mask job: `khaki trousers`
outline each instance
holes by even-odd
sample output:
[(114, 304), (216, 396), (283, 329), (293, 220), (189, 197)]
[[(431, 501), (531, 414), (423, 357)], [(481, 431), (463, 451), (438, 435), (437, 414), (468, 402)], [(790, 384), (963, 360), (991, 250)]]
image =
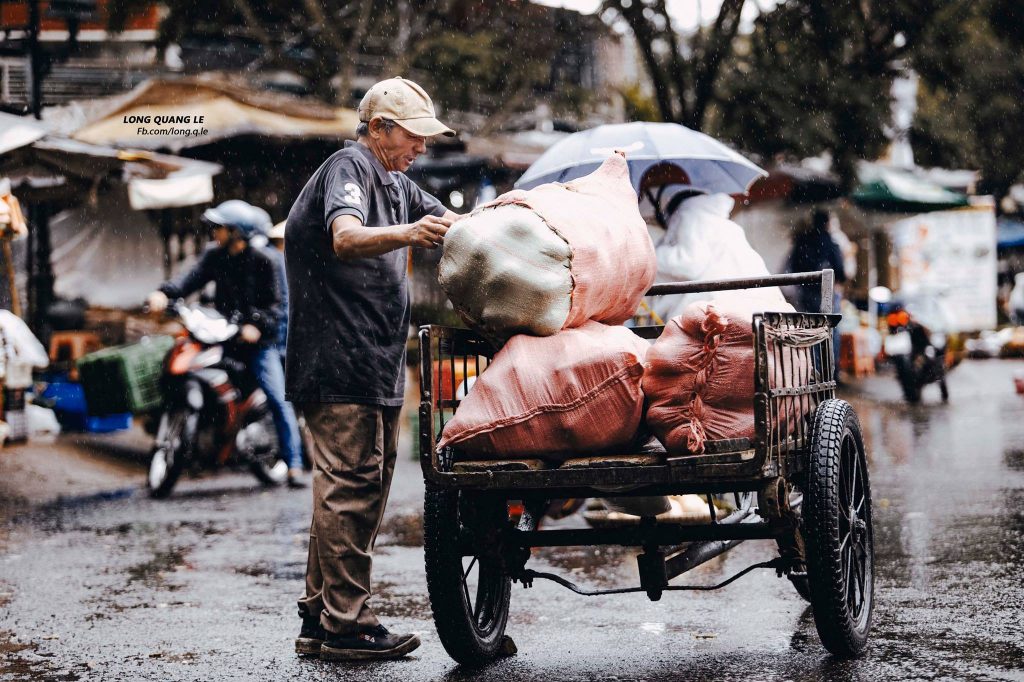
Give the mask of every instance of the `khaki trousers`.
[(354, 634), (359, 629), (376, 627), (379, 623), (367, 603), (371, 595), (372, 552), (390, 489), (397, 453), (400, 408), (369, 405), (308, 403), (300, 406), (312, 438), (313, 484), (313, 509), (304, 595), (298, 602), (300, 614), (319, 615), (321, 623), (328, 632), (344, 635)]

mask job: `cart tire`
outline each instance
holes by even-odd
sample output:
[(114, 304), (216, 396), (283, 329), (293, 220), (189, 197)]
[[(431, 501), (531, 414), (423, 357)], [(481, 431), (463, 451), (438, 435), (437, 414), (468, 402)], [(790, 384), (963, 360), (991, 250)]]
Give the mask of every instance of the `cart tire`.
[[(471, 667), (482, 666), (503, 654), (502, 646), (509, 610), (511, 579), (495, 552), (481, 556), (463, 557), (458, 538), (465, 527), (463, 515), (468, 509), (485, 516), (478, 528), (488, 524), (493, 528), (508, 521), (507, 503), (503, 500), (474, 500), (469, 505), (459, 491), (438, 489), (428, 485), (425, 495), (424, 537), (425, 563), (428, 592), (436, 628), (443, 647), (456, 662)], [(476, 598), (471, 597), (470, 576), (476, 568)], [(472, 546), (485, 552), (486, 542), (473, 542)]]
[(858, 419), (851, 405), (845, 401), (833, 399), (822, 403), (817, 410), (812, 438), (803, 511), (804, 540), (806, 544), (808, 584), (815, 623), (820, 639), (828, 651), (839, 657), (856, 657), (865, 650), (872, 621), (873, 601), (873, 541), (870, 491), (863, 441)]

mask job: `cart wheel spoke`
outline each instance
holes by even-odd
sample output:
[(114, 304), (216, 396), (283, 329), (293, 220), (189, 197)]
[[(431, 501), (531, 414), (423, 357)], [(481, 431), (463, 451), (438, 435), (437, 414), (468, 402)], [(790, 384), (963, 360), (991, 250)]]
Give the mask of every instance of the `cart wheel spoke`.
[(466, 602), (467, 606), (472, 607), (473, 602), (470, 596), (468, 585), (465, 578), (461, 582), (462, 589)]
[(467, 580), (469, 575), (477, 561), (477, 557), (474, 556), (471, 561), (469, 565), (463, 573), (463, 581)]
[(851, 539), (852, 532), (853, 531), (847, 530), (839, 546), (841, 557), (846, 550), (847, 544)]
[(847, 546), (840, 551), (840, 559), (842, 566), (843, 585), (848, 587), (850, 580), (850, 574), (849, 547)]
[(482, 625), (481, 620), (481, 614), (484, 604), (488, 601), (485, 587), (483, 581), (481, 581), (477, 590), (477, 599), (473, 609), (473, 617), (474, 621), (478, 626)]

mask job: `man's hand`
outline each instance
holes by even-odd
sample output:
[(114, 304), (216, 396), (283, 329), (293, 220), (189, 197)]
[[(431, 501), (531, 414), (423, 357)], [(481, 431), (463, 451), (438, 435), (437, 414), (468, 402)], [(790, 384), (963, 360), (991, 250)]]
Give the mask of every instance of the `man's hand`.
[(261, 337), (261, 333), (259, 329), (253, 325), (249, 324), (246, 324), (241, 327), (240, 333), (240, 337), (243, 342), (253, 344), (257, 343)]
[(147, 305), (152, 313), (161, 313), (165, 311), (168, 306), (169, 300), (167, 296), (162, 291), (153, 291), (147, 298)]
[(433, 249), (443, 244), (445, 234), (454, 221), (446, 216), (440, 217), (429, 215), (408, 226), (410, 246)]

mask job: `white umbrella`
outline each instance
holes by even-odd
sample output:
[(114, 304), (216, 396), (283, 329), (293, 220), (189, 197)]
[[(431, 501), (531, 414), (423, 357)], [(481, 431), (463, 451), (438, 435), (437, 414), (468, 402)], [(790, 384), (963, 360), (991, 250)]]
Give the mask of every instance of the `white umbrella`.
[(639, 193), (644, 174), (655, 165), (666, 163), (676, 166), (686, 174), (685, 179), (673, 179), (672, 183), (685, 184), (703, 192), (735, 194), (745, 193), (752, 182), (768, 173), (712, 137), (674, 123), (636, 122), (604, 125), (576, 133), (555, 144), (531, 165), (515, 185), (525, 190), (549, 182), (566, 182), (591, 173), (610, 155), (618, 151), (625, 152), (634, 189)]

